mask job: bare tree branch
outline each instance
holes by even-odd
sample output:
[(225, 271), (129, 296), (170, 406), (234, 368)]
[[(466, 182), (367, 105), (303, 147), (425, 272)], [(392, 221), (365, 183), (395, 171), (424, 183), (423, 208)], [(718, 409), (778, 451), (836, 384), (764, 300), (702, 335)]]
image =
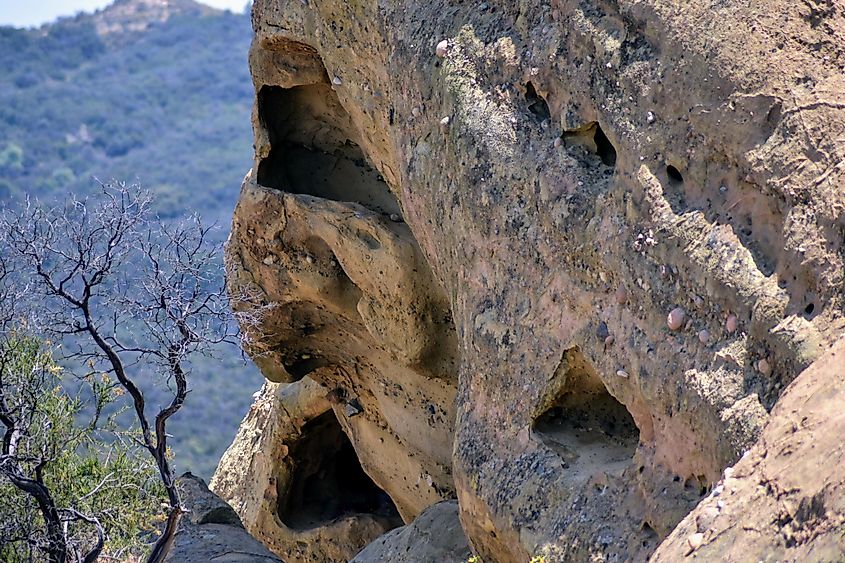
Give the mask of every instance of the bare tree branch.
[[(235, 324), (230, 321), (229, 304), (224, 287), (220, 249), (209, 245), (209, 230), (196, 216), (178, 225), (164, 224), (150, 215), (150, 197), (140, 189), (121, 184), (103, 184), (97, 201), (72, 198), (66, 205), (48, 208), (29, 201), (22, 213), (0, 219), (0, 246), (14, 261), (22, 274), (13, 276), (31, 304), (37, 301), (40, 313), (31, 320), (38, 334), (50, 334), (57, 338), (76, 337), (64, 358), (87, 362), (112, 375), (129, 398), (140, 429), (140, 442), (153, 458), (168, 497), (169, 513), (164, 529), (147, 561), (160, 562), (168, 554), (184, 510), (169, 459), (167, 421), (181, 409), (189, 393), (190, 360), (194, 354), (209, 355), (214, 344), (236, 341)], [(58, 509), (50, 503), (49, 492), (38, 487), (39, 468), (34, 483), (18, 478), (19, 488), (27, 487), (52, 522), (61, 524), (60, 513), (95, 526), (101, 541), (82, 560), (103, 549), (102, 528), (97, 520), (70, 508)], [(140, 381), (152, 371), (173, 386), (171, 400), (151, 418)], [(13, 419), (5, 414), (3, 384), (0, 380), (0, 421), (7, 428), (3, 438), (4, 448), (13, 452), (18, 439)], [(59, 529), (50, 532), (58, 543), (62, 539)]]

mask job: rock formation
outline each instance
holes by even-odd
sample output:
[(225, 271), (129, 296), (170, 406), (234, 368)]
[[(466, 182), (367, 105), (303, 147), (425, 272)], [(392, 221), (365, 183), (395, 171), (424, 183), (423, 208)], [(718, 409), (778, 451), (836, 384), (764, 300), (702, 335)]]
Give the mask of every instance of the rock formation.
[[(342, 560), (388, 526), (413, 522), (429, 505), (456, 497), (463, 529), (473, 552), (488, 562), (631, 560), (672, 560), (700, 549), (709, 556), (793, 554), (821, 560), (842, 547), (831, 530), (841, 529), (841, 504), (833, 501), (844, 470), (824, 461), (834, 443), (808, 449), (805, 440), (818, 434), (800, 426), (802, 408), (833, 408), (828, 396), (806, 399), (842, 374), (842, 353), (828, 351), (845, 330), (845, 8), (833, 2), (670, 2), (658, 0), (360, 2), (255, 0), (250, 61), (256, 92), (254, 169), (245, 179), (228, 249), (230, 286), (252, 355), (268, 379), (291, 387), (266, 387), (212, 485), (242, 513), (247, 528), (289, 561)], [(343, 439), (348, 439), (362, 471), (360, 503), (332, 512), (302, 479), (325, 478)], [(785, 451), (798, 451), (822, 473), (790, 480), (778, 473)], [(744, 550), (745, 517), (758, 523), (754, 546)], [(830, 413), (808, 418), (834, 430), (840, 421)], [(712, 496), (720, 487), (738, 497), (721, 505)], [(722, 474), (757, 443), (736, 469), (737, 483)], [(795, 439), (783, 438), (784, 424), (797, 418)], [(773, 492), (761, 497), (755, 486), (764, 477)], [(351, 521), (371, 524), (366, 529), (341, 526)], [(787, 397), (782, 392), (807, 367)]]
[(210, 561), (233, 563), (283, 563), (264, 546), (246, 532), (242, 523), (233, 508), (211, 492), (201, 478), (187, 472), (177, 480), (183, 496), (183, 505), (189, 510), (181, 520), (179, 533), (176, 535), (173, 546), (166, 560), (175, 563), (206, 563)]

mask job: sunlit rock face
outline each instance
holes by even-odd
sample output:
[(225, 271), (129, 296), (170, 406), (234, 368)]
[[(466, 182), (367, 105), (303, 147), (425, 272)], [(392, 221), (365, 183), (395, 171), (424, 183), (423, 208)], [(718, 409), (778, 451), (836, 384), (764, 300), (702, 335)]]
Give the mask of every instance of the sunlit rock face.
[[(457, 497), (462, 526), (473, 550), (487, 561), (524, 562), (542, 554), (549, 561), (647, 559), (680, 522), (695, 518), (729, 466), (756, 442), (786, 387), (843, 333), (845, 98), (843, 11), (777, 1), (719, 6), (699, 0), (678, 5), (661, 0), (604, 2), (365, 2), (257, 0), (252, 11), (255, 34), (250, 60), (255, 86), (255, 167), (245, 180), (229, 246), (230, 286), (250, 340), (249, 351), (272, 382), (316, 382), (328, 407), (282, 435), (289, 450), (267, 462), (278, 466), (294, 451), (309, 453), (299, 466), (322, 467), (318, 456), (334, 456), (345, 433), (371, 488), (383, 491), (406, 524), (437, 501)], [(290, 528), (325, 529), (329, 525), (290, 478), (275, 494), (295, 504), (263, 509)], [(387, 503), (367, 502), (328, 515), (333, 523), (344, 514), (388, 515), (381, 525), (392, 526)], [(713, 534), (705, 525), (690, 542), (682, 538), (660, 553), (693, 555)], [(792, 534), (805, 544), (817, 536)]]

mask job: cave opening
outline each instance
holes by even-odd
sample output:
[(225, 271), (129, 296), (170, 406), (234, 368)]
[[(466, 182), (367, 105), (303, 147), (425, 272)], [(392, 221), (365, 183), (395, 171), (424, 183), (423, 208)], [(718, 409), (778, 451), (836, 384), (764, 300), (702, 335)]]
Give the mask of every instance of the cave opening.
[(684, 180), (682, 175), (680, 171), (676, 167), (672, 165), (668, 165), (666, 168), (667, 175), (671, 182), (678, 184), (682, 184)]
[(400, 205), (377, 170), (370, 165), (357, 140), (357, 133), (350, 117), (329, 84), (320, 83), (286, 88), (264, 85), (258, 92), (258, 112), (260, 124), (267, 130), (270, 142), (270, 152), (258, 165), (257, 180), (260, 185), (290, 193), (309, 195), (337, 201), (358, 203), (376, 212), (384, 214), (401, 214)]
[(535, 420), (533, 430), (543, 443), (561, 458), (568, 474), (574, 478), (586, 478), (598, 471), (613, 472), (624, 470), (630, 464), (639, 441), (639, 431), (627, 408), (611, 395), (592, 367), (576, 347), (566, 352), (559, 368), (564, 370), (560, 391), (546, 403), (546, 407)]
[(325, 525), (344, 517), (355, 515), (366, 515), (379, 519), (391, 528), (403, 525), (402, 520), (391, 498), (369, 478), (363, 469), (351, 443), (343, 431), (333, 411), (328, 411), (303, 425), (300, 439), (290, 447), (289, 457), (291, 473), (287, 492), (279, 497), (277, 510), (280, 520), (288, 527), (294, 530), (306, 530)]
[(551, 114), (548, 104), (544, 98), (538, 94), (532, 82), (528, 81), (526, 85), (525, 97), (529, 110), (536, 118), (539, 122), (550, 120)]
[(617, 152), (614, 146), (605, 133), (598, 122), (591, 122), (577, 129), (568, 130), (563, 132), (562, 137), (567, 146), (574, 146), (579, 147), (598, 157), (604, 165), (610, 168), (614, 168), (617, 160)]

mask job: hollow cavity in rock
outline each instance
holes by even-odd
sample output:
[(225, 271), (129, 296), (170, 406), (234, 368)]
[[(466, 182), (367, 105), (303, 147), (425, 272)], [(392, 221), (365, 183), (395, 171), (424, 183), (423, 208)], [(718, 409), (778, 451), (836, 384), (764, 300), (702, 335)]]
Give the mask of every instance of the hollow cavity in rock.
[(291, 193), (310, 195), (336, 201), (355, 202), (379, 213), (402, 215), (399, 204), (378, 172), (370, 165), (356, 140), (357, 136), (349, 116), (341, 105), (335, 93), (328, 84), (319, 83), (289, 88), (274, 86), (263, 86), (258, 95), (258, 108), (260, 124), (267, 130), (271, 148), (268, 156), (260, 161), (258, 168), (258, 181), (260, 185)]
[(586, 479), (598, 471), (621, 473), (630, 464), (639, 440), (639, 432), (633, 419), (625, 407), (610, 394), (596, 373), (577, 350), (570, 350), (565, 354), (564, 363), (566, 372), (563, 377), (564, 385), (545, 411), (535, 420), (534, 431), (544, 444), (560, 456), (569, 476), (574, 479)]
[(562, 136), (567, 145), (580, 147), (597, 156), (605, 166), (611, 167), (615, 167), (617, 155), (615, 148), (606, 135), (598, 122), (591, 122), (577, 129), (565, 131)]
[(301, 437), (290, 449), (289, 459), (291, 464), (290, 483), (285, 494), (280, 496), (278, 503), (278, 514), (281, 521), (290, 528), (296, 530), (305, 530), (325, 525), (341, 518), (358, 515), (374, 517), (387, 522), (392, 527), (402, 525), (401, 517), (389, 496), (372, 481), (362, 468), (352, 445), (342, 429), (333, 412), (330, 410), (305, 424)]

